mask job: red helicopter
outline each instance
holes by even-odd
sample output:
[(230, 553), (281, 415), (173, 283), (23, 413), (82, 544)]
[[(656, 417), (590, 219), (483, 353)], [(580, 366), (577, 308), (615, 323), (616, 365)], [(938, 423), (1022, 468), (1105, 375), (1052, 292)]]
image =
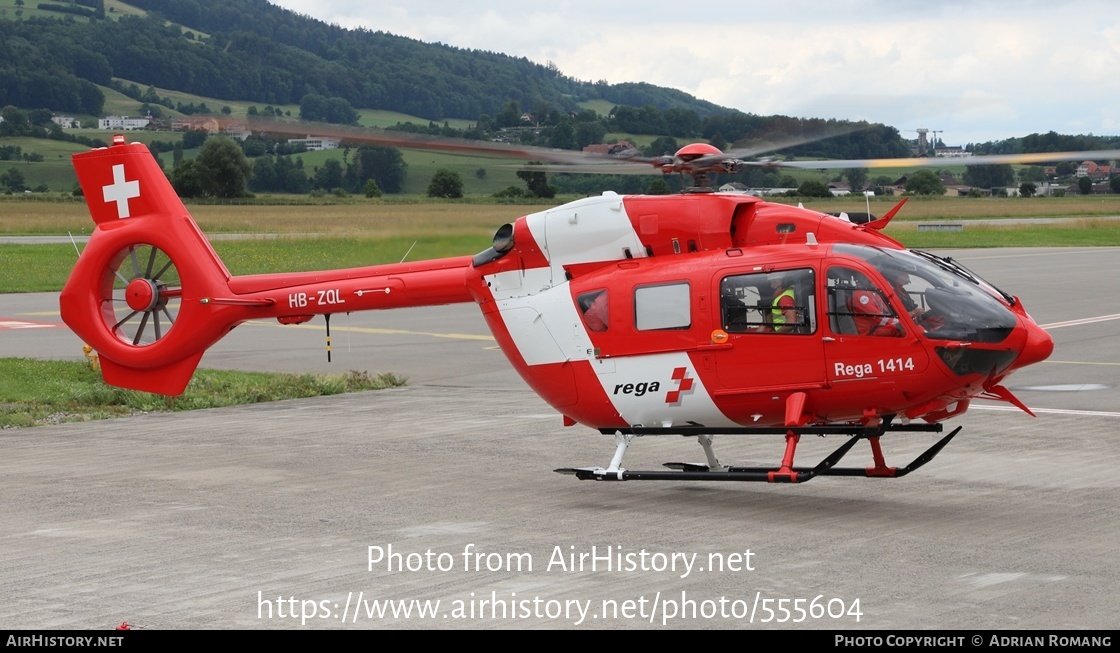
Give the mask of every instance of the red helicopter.
[[(497, 229), (491, 248), (472, 256), (318, 272), (232, 276), (212, 249), (145, 146), (117, 137), (111, 146), (73, 155), (74, 167), (96, 227), (60, 297), (62, 319), (99, 354), (105, 380), (112, 385), (171, 395), (182, 393), (206, 349), (244, 321), (273, 318), (290, 325), (341, 312), (476, 302), (506, 357), (530, 387), (561, 414), (565, 425), (581, 424), (615, 437), (616, 450), (608, 466), (556, 470), (582, 479), (803, 482), (822, 475), (901, 477), (929, 462), (960, 430), (959, 426), (905, 467), (888, 466), (879, 443), (884, 433), (914, 431), (941, 432), (943, 420), (964, 413), (974, 398), (1003, 400), (1031, 413), (1002, 383), (1009, 373), (1048, 358), (1054, 343), (1017, 300), (947, 258), (908, 249), (881, 232), (903, 203), (881, 218), (862, 222), (744, 195), (711, 191), (705, 176), (747, 165), (849, 167), (870, 162), (746, 162), (706, 144), (687, 145), (671, 157), (626, 161), (695, 176), (695, 187), (673, 196), (623, 196), (609, 192), (522, 217)], [(623, 469), (622, 457), (636, 435), (695, 435), (706, 456), (705, 464), (667, 463), (667, 470), (640, 471)], [(765, 434), (785, 437), (781, 463), (764, 469), (727, 466), (715, 457), (714, 435)], [(838, 449), (811, 468), (794, 465), (799, 437), (806, 434), (851, 436)], [(869, 442), (873, 461), (867, 468), (836, 465), (862, 438)], [(1044, 159), (1091, 158), (1089, 153), (1058, 153)], [(1011, 157), (976, 157), (976, 163), (1005, 162)]]

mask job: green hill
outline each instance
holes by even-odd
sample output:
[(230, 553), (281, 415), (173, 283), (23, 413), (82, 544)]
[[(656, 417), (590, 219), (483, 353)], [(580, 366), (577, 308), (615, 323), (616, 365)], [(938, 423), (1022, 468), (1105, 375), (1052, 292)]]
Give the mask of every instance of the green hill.
[[(343, 29), (258, 0), (67, 0), (17, 7), (14, 0), (0, 0), (0, 82), (0, 103), (26, 107), (46, 106), (57, 111), (98, 114), (84, 82), (108, 86), (112, 77), (230, 102), (241, 101), (263, 105), (294, 105), (309, 93), (346, 99), (352, 106), (393, 111), (437, 121), (454, 118), (473, 120), (482, 114), (496, 115), (510, 99), (529, 110), (538, 100), (565, 111), (578, 110), (580, 102), (599, 100), (616, 104), (688, 109), (702, 116), (727, 110), (679, 91), (645, 84), (596, 84), (576, 80), (551, 67), (502, 54), (424, 43), (382, 32)], [(34, 79), (40, 91), (20, 86)], [(48, 85), (49, 75), (59, 79)]]

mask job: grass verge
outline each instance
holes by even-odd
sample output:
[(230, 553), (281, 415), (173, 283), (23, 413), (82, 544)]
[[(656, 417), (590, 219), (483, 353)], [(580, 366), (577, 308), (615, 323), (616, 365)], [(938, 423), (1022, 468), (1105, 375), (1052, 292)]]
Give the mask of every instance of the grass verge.
[(198, 370), (181, 396), (172, 397), (112, 387), (104, 383), (99, 373), (81, 361), (49, 361), (15, 358), (0, 359), (0, 429), (93, 420), (153, 412), (179, 411), (329, 395), (402, 386), (405, 380), (390, 373), (376, 375), (355, 371), (340, 375), (278, 374), (210, 370)]

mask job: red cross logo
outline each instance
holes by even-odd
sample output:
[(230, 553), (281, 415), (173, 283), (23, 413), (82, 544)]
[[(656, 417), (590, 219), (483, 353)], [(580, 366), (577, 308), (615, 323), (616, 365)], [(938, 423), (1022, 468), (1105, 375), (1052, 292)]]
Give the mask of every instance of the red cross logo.
[(693, 379), (687, 375), (687, 367), (674, 368), (671, 378), (679, 383), (677, 389), (669, 391), (666, 396), (665, 403), (673, 405), (679, 405), (683, 394), (691, 391), (693, 387)]

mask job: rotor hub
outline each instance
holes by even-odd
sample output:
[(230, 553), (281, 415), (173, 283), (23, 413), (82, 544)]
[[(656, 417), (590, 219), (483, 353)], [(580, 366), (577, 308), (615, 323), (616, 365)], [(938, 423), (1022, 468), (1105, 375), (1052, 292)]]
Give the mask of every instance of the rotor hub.
[(130, 308), (135, 311), (150, 311), (156, 308), (159, 298), (159, 288), (153, 280), (142, 278), (137, 278), (129, 282), (125, 290), (125, 296), (126, 302)]

